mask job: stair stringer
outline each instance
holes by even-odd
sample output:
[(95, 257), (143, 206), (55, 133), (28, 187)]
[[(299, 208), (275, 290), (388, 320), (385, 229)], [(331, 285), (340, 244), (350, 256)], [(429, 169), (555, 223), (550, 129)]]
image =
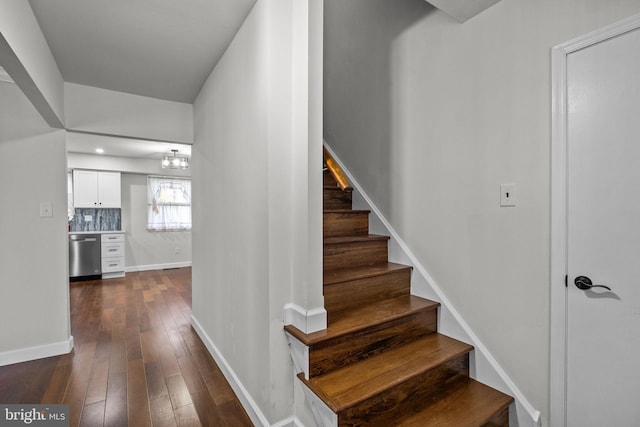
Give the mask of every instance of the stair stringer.
[(303, 383), (301, 382), (306, 399), (310, 402), (313, 414), (317, 425), (321, 427), (338, 427), (338, 415), (330, 409), (316, 394)]
[[(302, 380), (300, 383), (303, 389), (306, 399), (310, 404), (313, 415), (317, 425), (321, 427), (338, 427), (338, 415), (330, 409), (321, 398), (317, 396)], [(285, 331), (287, 337), (290, 353), (293, 360), (296, 373), (304, 373), (305, 379), (309, 380), (309, 347), (289, 333)]]
[(309, 347), (303, 343), (287, 332), (285, 331), (286, 336), (287, 336), (290, 353), (293, 361), (296, 373), (304, 373), (305, 379), (309, 380)]
[(527, 399), (498, 363), (493, 356), (449, 300), (425, 267), (422, 265), (386, 219), (378, 208), (363, 190), (361, 186), (340, 159), (325, 141), (324, 145), (347, 176), (353, 187), (352, 199), (354, 209), (370, 210), (369, 227), (371, 233), (391, 236), (388, 243), (389, 261), (414, 266), (411, 282), (411, 293), (417, 296), (440, 302), (438, 325), (438, 332), (467, 343), (474, 345), (474, 351), (470, 355), (470, 377), (514, 397), (515, 402), (509, 412), (510, 426), (515, 427), (538, 427), (542, 425), (541, 413)]

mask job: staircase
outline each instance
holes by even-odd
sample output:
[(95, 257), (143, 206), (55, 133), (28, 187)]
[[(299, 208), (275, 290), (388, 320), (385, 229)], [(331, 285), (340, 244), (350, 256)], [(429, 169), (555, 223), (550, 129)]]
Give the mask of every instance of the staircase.
[(469, 353), (473, 350), (472, 346), (437, 333), (438, 303), (410, 295), (411, 267), (388, 262), (388, 237), (368, 234), (368, 211), (352, 209), (350, 189), (343, 184), (338, 185), (333, 175), (325, 170), (324, 185), (324, 296), (328, 319), (328, 329), (306, 334), (291, 325), (285, 326), (304, 388), (319, 426), (449, 426), (454, 427), (509, 426), (508, 408), (513, 398), (469, 378)]

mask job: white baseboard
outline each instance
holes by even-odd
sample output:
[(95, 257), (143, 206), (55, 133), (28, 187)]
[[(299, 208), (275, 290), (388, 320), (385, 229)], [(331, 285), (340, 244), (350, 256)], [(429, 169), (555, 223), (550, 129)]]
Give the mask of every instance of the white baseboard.
[(285, 325), (292, 325), (301, 331), (307, 334), (321, 330), (326, 329), (327, 325), (327, 313), (324, 307), (321, 307), (307, 310), (293, 303), (287, 303), (284, 308), (285, 312), (284, 317)]
[(193, 263), (190, 261), (186, 261), (184, 262), (168, 263), (147, 265), (131, 266), (125, 267), (125, 272), (133, 272), (146, 271), (167, 269), (176, 268), (190, 267)]
[(394, 261), (411, 265), (415, 268), (412, 277), (412, 293), (417, 290), (416, 295), (438, 300), (441, 304), (439, 320), (439, 330), (452, 337), (472, 344), (475, 349), (473, 357), (475, 362), (471, 373), (473, 377), (489, 385), (513, 396), (515, 400), (515, 410), (510, 411), (510, 424), (517, 427), (537, 427), (541, 425), (541, 413), (534, 408), (480, 340), (466, 321), (453, 305), (425, 267), (412, 252), (351, 174), (332, 149), (327, 145), (326, 140), (324, 145), (345, 173), (354, 189), (354, 202), (358, 196), (372, 213), (371, 221), (381, 228), (380, 232), (391, 236), (389, 247), (389, 253), (395, 257)]
[(114, 272), (106, 273), (102, 273), (102, 277), (103, 281), (105, 279), (120, 278), (125, 277), (125, 272), (123, 271), (119, 271), (121, 272)]
[(8, 351), (0, 353), (0, 366), (3, 366), (35, 360), (43, 358), (67, 354), (73, 349), (74, 343), (73, 336), (69, 336), (68, 340), (54, 343)]

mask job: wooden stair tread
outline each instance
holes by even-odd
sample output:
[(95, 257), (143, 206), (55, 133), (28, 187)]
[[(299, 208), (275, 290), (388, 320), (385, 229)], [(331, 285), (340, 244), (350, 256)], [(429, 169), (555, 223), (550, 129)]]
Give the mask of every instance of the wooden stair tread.
[(380, 235), (369, 234), (367, 235), (357, 235), (338, 237), (328, 237), (323, 239), (325, 245), (338, 244), (359, 242), (374, 241), (388, 241), (391, 237)]
[(324, 212), (322, 213), (328, 213), (349, 214), (361, 214), (363, 213), (370, 214), (371, 210), (366, 210), (346, 209), (326, 209), (322, 211)]
[(330, 270), (324, 271), (323, 280), (324, 285), (328, 285), (340, 283), (348, 281), (368, 278), (387, 274), (406, 269), (412, 270), (411, 266), (393, 263), (379, 263), (379, 264)]
[(336, 313), (332, 318), (331, 324), (325, 329), (307, 335), (291, 325), (286, 325), (284, 329), (305, 345), (310, 346), (377, 325), (421, 311), (434, 310), (439, 307), (439, 303), (411, 295), (401, 295), (403, 296), (381, 301), (376, 304), (362, 306), (357, 308)]
[(478, 427), (486, 425), (494, 416), (506, 408), (514, 401), (512, 397), (467, 377), (460, 377), (451, 382), (445, 393), (429, 405), (414, 413), (407, 413), (394, 420), (394, 426), (399, 427), (421, 427), (425, 426), (450, 427)]
[(301, 379), (336, 413), (357, 404), (438, 366), (447, 361), (465, 354), (472, 350), (472, 346), (440, 334), (433, 333), (402, 346), (388, 350), (373, 357), (368, 358), (322, 375), (306, 380), (303, 375)]

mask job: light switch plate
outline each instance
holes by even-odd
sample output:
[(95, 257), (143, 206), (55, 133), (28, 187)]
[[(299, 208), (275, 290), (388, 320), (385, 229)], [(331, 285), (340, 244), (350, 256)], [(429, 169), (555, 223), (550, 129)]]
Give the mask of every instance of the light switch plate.
[(42, 201), (44, 202), (40, 202), (40, 217), (51, 217), (53, 216), (52, 207), (52, 202), (50, 201)]
[(512, 207), (516, 206), (516, 192), (515, 194), (516, 189), (514, 183), (507, 184), (500, 184), (500, 207)]

